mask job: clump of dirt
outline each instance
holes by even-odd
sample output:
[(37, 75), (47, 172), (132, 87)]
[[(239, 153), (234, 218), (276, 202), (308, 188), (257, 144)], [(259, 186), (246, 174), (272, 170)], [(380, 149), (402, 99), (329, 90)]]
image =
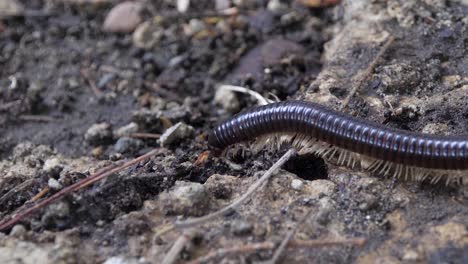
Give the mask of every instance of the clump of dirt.
[[(248, 95), (217, 89), (222, 84), (243, 86), (268, 97), (283, 99), (301, 98), (338, 108), (391, 35), (396, 38), (344, 111), (389, 126), (432, 133), (461, 134), (468, 130), (467, 6), (458, 1), (388, 1), (384, 2), (352, 1), (325, 8), (313, 8), (296, 1), (192, 1), (187, 12), (180, 12), (172, 1), (144, 2), (133, 21), (143, 21), (130, 33), (112, 33), (108, 26), (103, 27), (106, 16), (117, 4), (112, 2), (56, 2), (30, 1), (23, 13), (1, 18), (0, 27), (0, 181), (0, 218), (5, 218), (20, 208), (50, 196), (109, 165), (133, 158), (155, 148), (160, 151), (153, 158), (109, 177), (44, 208), (0, 235), (0, 261), (19, 260), (23, 262), (160, 263), (180, 236), (178, 231), (155, 237), (164, 224), (188, 217), (205, 215), (230, 203), (241, 195), (284, 152), (264, 150), (256, 154), (246, 147), (234, 148), (225, 157), (214, 157), (205, 153), (207, 132), (218, 122), (247, 107), (258, 103)], [(246, 243), (278, 243), (310, 211), (308, 219), (299, 226), (294, 238), (304, 240), (338, 240), (346, 238), (366, 238), (366, 244), (360, 247), (349, 244), (334, 247), (288, 248), (283, 261), (287, 263), (320, 262), (348, 263), (354, 262), (462, 262), (466, 257), (468, 227), (467, 188), (423, 184), (379, 178), (366, 173), (337, 167), (311, 155), (294, 157), (248, 202), (226, 215), (187, 232), (189, 242), (176, 259), (181, 262), (205, 256), (213, 250), (234, 248)], [(271, 248), (224, 257), (225, 261), (250, 262), (271, 259)], [(230, 10), (219, 9), (224, 2)]]

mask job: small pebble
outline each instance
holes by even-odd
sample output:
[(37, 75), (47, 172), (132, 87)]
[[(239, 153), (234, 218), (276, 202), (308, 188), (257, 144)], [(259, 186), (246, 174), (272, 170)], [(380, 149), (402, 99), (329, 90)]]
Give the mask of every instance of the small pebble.
[(230, 1), (228, 0), (215, 0), (215, 9), (218, 11), (222, 11), (226, 9), (230, 8)]
[(288, 8), (286, 4), (283, 3), (279, 0), (270, 0), (267, 5), (267, 9), (272, 12), (276, 13), (280, 13), (285, 11)]
[(139, 2), (127, 1), (118, 4), (111, 9), (107, 15), (104, 22), (103, 29), (104, 31), (111, 32), (128, 33), (134, 31), (137, 26), (141, 23), (142, 19), (140, 15), (140, 11), (143, 5)]
[(253, 229), (253, 225), (250, 223), (244, 220), (234, 220), (231, 226), (231, 229), (232, 233), (238, 236), (247, 235), (251, 233)]
[(293, 188), (295, 190), (299, 191), (303, 189), (304, 185), (304, 184), (301, 180), (297, 179), (293, 179), (291, 182), (291, 188)]
[(167, 146), (176, 141), (182, 139), (189, 137), (193, 134), (194, 130), (194, 128), (182, 122), (180, 122), (167, 129), (161, 136), (159, 140), (161, 146)]
[(0, 0), (0, 19), (6, 17), (4, 18), (11, 16), (18, 16), (23, 14), (25, 10), (25, 9), (23, 5), (20, 1), (12, 0)]
[(23, 238), (27, 231), (26, 229), (23, 225), (19, 224), (18, 224), (14, 226), (10, 232), (10, 236), (18, 238)]
[(177, 0), (176, 3), (176, 7), (178, 12), (182, 13), (186, 13), (189, 8), (190, 4), (190, 0)]
[(163, 30), (158, 28), (157, 25), (154, 24), (148, 21), (146, 21), (139, 25), (135, 30), (132, 36), (132, 40), (134, 45), (139, 48), (145, 49), (149, 49), (153, 47), (160, 41), (164, 34)]
[(132, 122), (130, 123), (117, 129), (114, 133), (116, 137), (121, 137), (130, 135), (130, 134), (138, 132), (139, 128), (138, 124), (134, 122)]
[(185, 27), (184, 31), (186, 35), (194, 35), (204, 30), (205, 30), (206, 26), (203, 21), (202, 21), (198, 19), (192, 19), (188, 22), (190, 23)]
[(214, 101), (215, 103), (220, 105), (223, 109), (227, 111), (227, 112), (234, 113), (238, 111), (240, 107), (240, 103), (236, 95), (233, 91), (226, 89), (222, 88), (222, 86), (217, 89), (215, 94)]
[(117, 140), (117, 141), (114, 146), (114, 150), (119, 153), (135, 153), (144, 146), (143, 140), (126, 137), (122, 137)]
[(110, 124), (103, 122), (105, 123), (100, 123), (94, 124), (87, 130), (84, 137), (87, 142), (91, 145), (96, 145), (94, 146), (109, 144), (111, 141), (112, 143), (113, 135)]
[(97, 82), (97, 86), (100, 90), (101, 89), (105, 88), (106, 85), (117, 77), (116, 74), (112, 73), (108, 73), (101, 77), (100, 79), (98, 83)]
[(63, 186), (59, 183), (59, 181), (53, 178), (49, 178), (48, 181), (48, 187), (53, 190), (58, 190), (62, 189)]
[(176, 181), (173, 188), (160, 194), (159, 199), (161, 208), (163, 212), (169, 215), (174, 215), (181, 214), (195, 216), (202, 216), (209, 207), (210, 201), (210, 196), (207, 191), (205, 186), (199, 183), (191, 182)]
[(62, 171), (63, 167), (63, 166), (58, 158), (50, 158), (52, 159), (48, 159), (44, 162), (43, 169), (46, 172), (51, 176), (53, 177), (56, 176)]

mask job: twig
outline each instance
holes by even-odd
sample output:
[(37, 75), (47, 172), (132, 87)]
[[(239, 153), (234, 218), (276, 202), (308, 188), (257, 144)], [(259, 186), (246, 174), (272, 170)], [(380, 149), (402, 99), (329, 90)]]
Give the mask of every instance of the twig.
[(277, 263), (280, 258), (286, 247), (293, 237), (298, 229), (308, 218), (311, 213), (312, 213), (313, 209), (311, 208), (296, 225), (292, 230), (290, 230), (276, 250), (272, 258), (269, 262), (266, 262), (269, 264), (273, 264)]
[(248, 199), (252, 193), (253, 193), (267, 181), (273, 174), (278, 169), (288, 160), (297, 153), (295, 149), (289, 149), (276, 163), (272, 165), (268, 171), (259, 179), (253, 184), (249, 188), (243, 195), (233, 202), (227, 206), (219, 210), (205, 216), (197, 218), (188, 219), (184, 221), (176, 221), (175, 223), (167, 225), (163, 227), (156, 233), (156, 238), (164, 234), (177, 228), (182, 229), (191, 227), (208, 222), (208, 221), (224, 214), (227, 212), (236, 208)]
[(0, 109), (1, 111), (6, 110), (7, 110), (17, 104), (20, 104), (21, 102), (21, 100), (16, 100), (8, 102), (7, 102), (3, 104), (0, 105)]
[(6, 193), (1, 197), (0, 198), (0, 204), (4, 203), (3, 202), (14, 194), (17, 193), (22, 190), (28, 187), (33, 183), (34, 179), (29, 179), (18, 185), (13, 187), (13, 189), (12, 189)]
[(12, 217), (4, 219), (0, 222), (0, 231), (3, 231), (12, 226), (26, 217), (34, 213), (40, 209), (62, 198), (68, 194), (86, 187), (110, 175), (123, 170), (138, 163), (147, 159), (158, 153), (161, 149), (155, 149), (143, 155), (116, 167), (114, 166), (110, 166), (97, 173), (86, 178), (76, 183), (64, 188), (60, 191), (49, 197), (41, 201), (26, 209), (17, 211)]
[(159, 139), (161, 135), (160, 134), (148, 133), (132, 133), (128, 135), (128, 136), (132, 138), (149, 139), (147, 138), (155, 139)]
[(44, 195), (48, 193), (50, 189), (48, 188), (50, 187), (46, 187), (43, 189), (33, 197), (31, 198), (29, 202), (26, 203), (33, 202), (34, 202), (38, 200), (44, 196)]
[(187, 230), (176, 240), (174, 244), (164, 258), (162, 262), (162, 264), (172, 264), (176, 262), (178, 257), (180, 253), (184, 248), (192, 239), (195, 235), (195, 230)]
[[(277, 245), (273, 242), (264, 242), (258, 243), (247, 244), (239, 246), (233, 246), (213, 251), (202, 257), (195, 259), (187, 264), (199, 264), (208, 262), (211, 260), (222, 258), (230, 255), (239, 254), (245, 254), (262, 250), (269, 250), (273, 249)], [(362, 246), (365, 242), (365, 238), (354, 238), (352, 239), (330, 240), (290, 240), (288, 244), (287, 243), (287, 248), (313, 248), (329, 246), (346, 245), (351, 245)]]
[(43, 115), (20, 115), (19, 118), (20, 120), (27, 121), (44, 122), (53, 122), (56, 120), (52, 117)]
[(91, 79), (89, 75), (89, 73), (87, 69), (81, 69), (80, 72), (83, 78), (87, 81), (96, 97), (101, 97), (102, 93), (103, 92), (99, 90), (96, 85)]
[(343, 110), (349, 103), (351, 99), (355, 94), (362, 86), (363, 84), (368, 78), (383, 56), (390, 46), (395, 40), (395, 36), (390, 36), (386, 42), (382, 47), (379, 52), (371, 63), (366, 69), (359, 79), (357, 83), (353, 88), (346, 98), (344, 99), (342, 104), (339, 110)]
[(240, 86), (228, 85), (223, 84), (218, 87), (218, 89), (225, 89), (227, 90), (239, 92), (251, 95), (253, 97), (258, 101), (259, 105), (264, 105), (274, 102), (272, 101), (267, 99), (257, 92), (254, 91)]

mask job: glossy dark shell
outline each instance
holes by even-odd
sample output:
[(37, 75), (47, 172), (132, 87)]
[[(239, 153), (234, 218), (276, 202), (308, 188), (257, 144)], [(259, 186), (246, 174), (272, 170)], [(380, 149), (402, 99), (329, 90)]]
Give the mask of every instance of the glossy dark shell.
[(286, 101), (255, 107), (240, 113), (220, 124), (210, 133), (208, 140), (210, 147), (217, 149), (223, 149), (229, 145), (254, 139), (263, 135), (278, 133), (294, 133), (307, 135), (341, 148), (378, 159), (411, 166), (439, 169), (468, 169), (468, 136), (443, 136), (418, 133), (390, 128), (338, 112), (315, 103), (303, 101)]

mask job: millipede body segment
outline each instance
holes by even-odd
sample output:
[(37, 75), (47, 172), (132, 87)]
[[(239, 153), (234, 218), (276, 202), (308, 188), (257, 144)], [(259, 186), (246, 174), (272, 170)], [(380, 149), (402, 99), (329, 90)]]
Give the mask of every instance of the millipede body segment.
[(315, 103), (303, 101), (285, 101), (256, 107), (240, 113), (218, 125), (209, 135), (208, 142), (210, 147), (218, 150), (223, 149), (230, 145), (259, 138), (266, 140), (278, 139), (282, 141), (287, 141), (304, 152), (312, 152), (328, 159), (337, 159), (339, 164), (353, 165), (363, 159), (371, 161), (366, 169), (386, 174), (392, 172), (397, 176), (411, 177), (420, 180), (433, 176), (432, 181), (437, 181), (445, 176), (447, 182), (456, 181), (466, 181), (468, 171), (468, 136), (446, 136), (417, 133), (391, 128), (338, 112)]

